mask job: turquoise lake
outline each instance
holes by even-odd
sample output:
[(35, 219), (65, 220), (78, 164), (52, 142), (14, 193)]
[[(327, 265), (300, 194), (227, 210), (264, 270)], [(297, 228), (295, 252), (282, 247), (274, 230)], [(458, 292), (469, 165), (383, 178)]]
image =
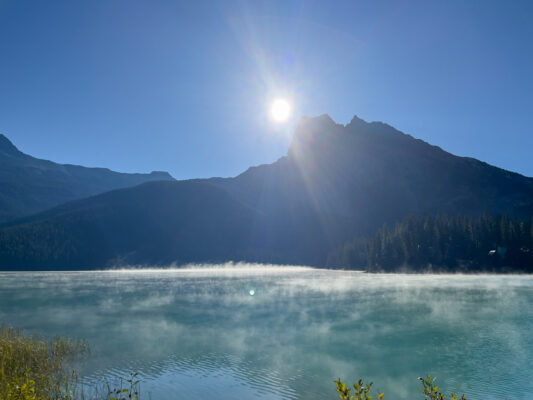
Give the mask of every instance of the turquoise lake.
[(17, 326), (28, 332), (49, 336), (62, 335), (86, 339), (92, 351), (83, 368), (84, 381), (89, 383), (126, 377), (131, 370), (139, 373), (143, 399), (338, 399), (333, 380), (340, 378), (351, 383), (359, 377), (376, 382), (373, 387), (385, 392), (385, 399), (423, 399), (417, 377), (427, 374), (436, 375), (439, 386), (447, 392), (466, 393), (468, 399), (533, 399), (533, 277), (516, 275), (425, 275), (373, 274), (294, 267), (282, 267), (233, 264), (222, 266), (198, 266), (185, 269), (76, 272), (0, 272), (0, 324)]

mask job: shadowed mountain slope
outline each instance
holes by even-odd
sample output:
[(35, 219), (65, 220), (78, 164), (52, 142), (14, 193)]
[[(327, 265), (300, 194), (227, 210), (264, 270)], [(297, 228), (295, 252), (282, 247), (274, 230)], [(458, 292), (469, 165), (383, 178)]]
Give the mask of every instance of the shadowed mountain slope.
[(5, 136), (0, 134), (0, 223), (19, 217), (45, 210), (49, 208), (75, 199), (79, 199), (111, 190), (137, 185), (149, 181), (171, 180), (173, 179), (167, 172), (153, 172), (149, 174), (137, 174), (119, 173), (103, 168), (90, 168), (74, 165), (64, 165), (45, 160), (34, 158), (19, 151)]
[(505, 213), (523, 218), (533, 216), (533, 179), (500, 169), (471, 158), (458, 157), (378, 122), (368, 123), (356, 117), (346, 126), (335, 124), (328, 115), (301, 120), (287, 155), (272, 164), (253, 167), (235, 178), (217, 178), (176, 182), (153, 182), (70, 203), (4, 227), (0, 231), (0, 265), (9, 268), (88, 268), (127, 264), (158, 264), (239, 260), (324, 266), (330, 251), (355, 236), (371, 234), (384, 224), (398, 220), (408, 214), (446, 213), (472, 215)]

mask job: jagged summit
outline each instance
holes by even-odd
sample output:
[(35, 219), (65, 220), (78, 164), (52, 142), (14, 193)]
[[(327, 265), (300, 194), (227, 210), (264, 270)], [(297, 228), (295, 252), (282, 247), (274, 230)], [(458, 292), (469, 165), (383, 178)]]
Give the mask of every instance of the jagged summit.
[(343, 125), (336, 122), (327, 114), (324, 114), (314, 117), (305, 116), (300, 118), (299, 122), (295, 131), (295, 135), (302, 131), (321, 131), (326, 132), (333, 128), (337, 129), (342, 127), (350, 129), (350, 130), (360, 128), (366, 128), (370, 125), (376, 125), (374, 124), (384, 125), (389, 127), (389, 125), (378, 122), (369, 122), (355, 115), (353, 117), (349, 123), (343, 126)]
[(367, 131), (371, 130), (375, 133), (386, 131), (402, 133), (395, 128), (385, 123), (378, 121), (369, 122), (361, 118), (357, 115), (354, 115), (350, 122), (345, 125), (340, 124), (336, 122), (327, 114), (324, 114), (314, 117), (303, 116), (300, 120), (295, 131), (295, 136), (303, 134), (310, 134), (318, 132), (326, 133), (334, 131), (341, 131), (345, 128), (350, 131)]
[(346, 127), (351, 128), (356, 128), (365, 126), (369, 123), (368, 122), (360, 118), (356, 115), (354, 115), (350, 122), (346, 125)]
[[(295, 131), (288, 154), (291, 158), (297, 156), (301, 159), (315, 157), (319, 154), (330, 153), (329, 157), (333, 159), (337, 156), (348, 151), (353, 153), (362, 147), (374, 146), (373, 148), (384, 146), (384, 151), (388, 151), (389, 147), (393, 148), (401, 144), (405, 144), (417, 140), (412, 137), (383, 122), (368, 122), (355, 115), (347, 125), (337, 124), (327, 113), (316, 117), (302, 117)], [(409, 148), (400, 148), (396, 150), (408, 152)]]

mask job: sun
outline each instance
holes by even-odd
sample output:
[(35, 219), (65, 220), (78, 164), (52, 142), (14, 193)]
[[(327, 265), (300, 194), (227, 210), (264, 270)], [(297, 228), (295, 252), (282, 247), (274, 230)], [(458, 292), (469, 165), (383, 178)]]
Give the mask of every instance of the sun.
[(290, 103), (286, 100), (282, 99), (277, 99), (272, 102), (271, 108), (271, 115), (274, 121), (279, 122), (286, 122), (289, 117), (291, 113), (291, 107)]

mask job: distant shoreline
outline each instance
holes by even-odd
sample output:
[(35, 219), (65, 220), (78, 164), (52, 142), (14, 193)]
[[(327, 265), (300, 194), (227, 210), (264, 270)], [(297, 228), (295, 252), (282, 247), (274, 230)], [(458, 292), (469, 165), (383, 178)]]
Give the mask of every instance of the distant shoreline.
[[(470, 271), (466, 270), (454, 271), (443, 269), (411, 270), (403, 268), (397, 270), (369, 271), (361, 269), (357, 269), (326, 267), (303, 266), (267, 264), (254, 264), (232, 267), (224, 267), (219, 264), (206, 264), (200, 267), (192, 267), (188, 266), (178, 267), (152, 267), (99, 268), (67, 269), (1, 269), (0, 273), (89, 273), (93, 272), (106, 273), (142, 273), (203, 272), (260, 272), (264, 271), (279, 272), (300, 272), (297, 270), (309, 270), (338, 272), (350, 272), (368, 275), (464, 275), (468, 276), (477, 275), (524, 275), (531, 276), (533, 273), (525, 271), (511, 269), (505, 270), (484, 270)], [(255, 268), (257, 271), (250, 271)]]

